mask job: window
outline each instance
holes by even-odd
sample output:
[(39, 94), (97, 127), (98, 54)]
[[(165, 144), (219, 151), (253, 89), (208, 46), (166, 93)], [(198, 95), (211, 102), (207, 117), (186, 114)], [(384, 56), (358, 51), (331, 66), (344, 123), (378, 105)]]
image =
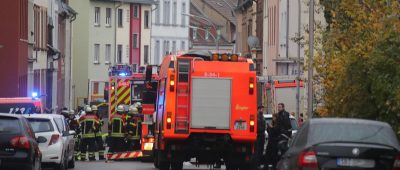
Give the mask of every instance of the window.
[(197, 28), (193, 28), (192, 31), (193, 31), (192, 34), (193, 34), (192, 37), (193, 35), (192, 39), (195, 40), (197, 39)]
[(60, 133), (63, 133), (65, 131), (64, 127), (65, 129), (63, 121), (61, 118), (54, 118), (54, 120), (56, 124), (57, 128)]
[(106, 8), (106, 26), (111, 26), (111, 11), (112, 13), (111, 9), (112, 8)]
[(164, 48), (163, 49), (164, 51), (162, 55), (165, 56), (165, 55), (169, 55), (169, 41), (168, 40), (164, 40)]
[(149, 12), (147, 9), (144, 13), (144, 28), (147, 29), (149, 28)]
[(99, 57), (100, 53), (99, 55), (100, 51), (99, 53), (100, 48), (100, 44), (95, 44), (94, 47), (94, 63), (97, 63), (95, 64), (99, 63)]
[(173, 2), (173, 6), (172, 13), (173, 11), (172, 20), (172, 24), (175, 25), (177, 24), (177, 2), (175, 1)]
[(21, 126), (18, 119), (17, 118), (7, 117), (1, 117), (0, 120), (0, 131), (2, 135), (5, 134), (17, 134), (21, 133)]
[(101, 25), (100, 24), (100, 7), (95, 7), (95, 23), (93, 23), (97, 26)]
[(176, 46), (176, 41), (173, 41), (172, 44), (172, 52), (176, 53), (175, 52), (177, 51)]
[(158, 65), (159, 64), (160, 64), (159, 60), (160, 58), (160, 54), (159, 56), (160, 52), (160, 42), (158, 39), (155, 44), (154, 53), (155, 58), (154, 59), (154, 64)]
[(144, 64), (147, 64), (145, 65), (149, 64), (149, 46), (148, 45), (144, 45)]
[(209, 40), (210, 33), (210, 29), (208, 26), (205, 31), (205, 39), (208, 40)]
[(185, 46), (185, 41), (181, 41), (181, 50), (185, 50), (186, 49)]
[(164, 23), (165, 25), (169, 25), (170, 23), (170, 1), (166, 0), (165, 2), (164, 0)]
[(133, 8), (133, 17), (135, 18), (139, 18), (139, 9), (138, 5), (134, 5)]
[(138, 39), (138, 34), (136, 33), (134, 33), (132, 37), (132, 47), (135, 48), (139, 48), (139, 43), (138, 41), (139, 37)]
[(93, 94), (99, 94), (99, 82), (93, 82)]
[(117, 53), (117, 63), (120, 64), (122, 63), (122, 48), (123, 48), (121, 44), (119, 44), (117, 48), (118, 48)]
[(105, 63), (108, 64), (110, 63), (111, 53), (111, 44), (106, 44), (105, 53)]
[[(183, 23), (181, 23), (184, 27), (186, 24), (186, 16), (183, 15), (181, 16), (182, 20), (181, 22)], [(186, 3), (182, 3), (182, 13), (185, 14), (186, 14)]]
[(118, 27), (123, 27), (123, 9), (118, 9)]
[[(156, 10), (155, 13), (156, 11), (155, 18), (155, 22), (156, 24), (160, 24), (160, 5), (158, 5)], [(158, 4), (159, 4), (159, 1), (155, 2)]]

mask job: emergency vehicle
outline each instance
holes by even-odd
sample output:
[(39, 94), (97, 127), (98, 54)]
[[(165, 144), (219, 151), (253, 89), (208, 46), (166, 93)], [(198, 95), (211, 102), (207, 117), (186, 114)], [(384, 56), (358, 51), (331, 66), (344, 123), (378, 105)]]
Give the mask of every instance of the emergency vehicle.
[[(158, 74), (152, 74), (152, 72), (157, 72), (158, 67), (146, 66), (146, 72), (136, 73), (132, 73), (132, 67), (128, 65), (117, 65), (110, 68), (109, 75), (109, 113), (108, 117), (111, 118), (111, 115), (116, 114), (116, 108), (120, 105), (124, 105), (127, 112), (129, 106), (138, 102), (142, 102), (142, 111), (141, 111), (143, 120), (142, 125), (139, 130), (141, 131), (141, 150), (130, 151), (128, 150), (122, 153), (108, 154), (107, 157), (109, 160), (118, 159), (127, 159), (143, 157), (152, 157), (153, 151), (154, 134), (153, 121), (153, 115), (155, 111), (156, 94), (158, 79)], [(149, 74), (147, 79), (145, 74)]]
[(31, 97), (24, 97), (4, 98), (0, 98), (0, 113), (23, 114), (43, 113), (43, 109), (41, 100), (37, 97), (37, 93), (33, 93)]
[(196, 164), (205, 164), (212, 165), (223, 160), (228, 169), (249, 169), (251, 157), (255, 148), (257, 125), (257, 113), (256, 74), (253, 60), (242, 58), (235, 54), (213, 54), (203, 51), (193, 51), (182, 55), (172, 55), (164, 57), (159, 74), (159, 83), (156, 116), (154, 156), (154, 165), (161, 170), (174, 169), (182, 169), (183, 162), (196, 159)]
[[(289, 112), (289, 113), (296, 112), (297, 97), (297, 82), (295, 77), (285, 76), (272, 76), (269, 82), (265, 84), (264, 88), (267, 98), (268, 103), (267, 105), (267, 109), (269, 113), (277, 113), (277, 107), (279, 103), (284, 103), (285, 105), (285, 110)], [(303, 113), (304, 109), (304, 92), (305, 88), (303, 80), (299, 82), (300, 94), (299, 98), (300, 104), (300, 113)]]

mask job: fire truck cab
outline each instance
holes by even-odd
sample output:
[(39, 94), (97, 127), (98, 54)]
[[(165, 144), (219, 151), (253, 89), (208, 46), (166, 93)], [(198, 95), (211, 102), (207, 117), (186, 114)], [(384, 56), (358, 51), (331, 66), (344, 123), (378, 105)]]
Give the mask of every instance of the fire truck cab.
[(42, 102), (40, 98), (38, 98), (38, 94), (34, 92), (33, 94), (32, 92), (32, 97), (24, 97), (4, 98), (0, 98), (0, 113), (20, 114), (28, 114), (43, 113), (43, 111)]
[(109, 118), (116, 113), (116, 108), (120, 105), (124, 105), (128, 112), (129, 105), (133, 105), (137, 102), (141, 102), (142, 108), (138, 110), (142, 121), (139, 126), (140, 142), (140, 150), (127, 150), (123, 153), (110, 154), (106, 155), (108, 159), (128, 159), (142, 157), (152, 157), (153, 151), (154, 134), (153, 115), (155, 111), (156, 93), (158, 81), (158, 74), (152, 74), (152, 69), (155, 68), (154, 72), (158, 72), (157, 67), (148, 66), (145, 71), (134, 73), (129, 65), (117, 65), (110, 68), (109, 74), (110, 78), (109, 83)]
[(257, 113), (256, 74), (252, 60), (241, 58), (235, 54), (214, 54), (202, 51), (195, 51), (180, 55), (172, 55), (164, 57), (159, 74), (159, 84), (156, 111), (154, 158), (154, 165), (162, 170), (173, 169), (182, 169), (184, 161), (189, 161), (196, 157), (196, 163), (212, 165), (223, 159), (228, 169), (249, 169), (251, 157), (254, 151), (254, 144), (256, 140), (257, 120)]

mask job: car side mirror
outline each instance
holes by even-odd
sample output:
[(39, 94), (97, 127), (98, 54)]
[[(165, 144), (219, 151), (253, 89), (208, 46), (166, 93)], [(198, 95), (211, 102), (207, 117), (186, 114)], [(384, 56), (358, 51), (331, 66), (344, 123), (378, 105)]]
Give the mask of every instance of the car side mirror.
[(40, 135), (37, 139), (37, 142), (40, 143), (46, 143), (47, 141), (47, 139), (45, 137), (41, 136)]

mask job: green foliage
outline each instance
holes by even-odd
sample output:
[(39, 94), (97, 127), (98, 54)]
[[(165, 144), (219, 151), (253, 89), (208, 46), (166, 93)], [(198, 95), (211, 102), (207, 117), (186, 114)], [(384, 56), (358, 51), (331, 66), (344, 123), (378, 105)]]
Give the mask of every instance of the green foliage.
[(355, 1), (333, 0), (321, 0), (321, 5), (325, 8), (324, 15), (328, 24), (327, 28), (322, 33), (323, 39), (320, 45), (323, 48), (317, 49), (315, 70), (320, 74), (316, 77), (321, 81), (325, 92), (323, 97), (324, 105), (320, 110), (323, 110), (322, 116), (328, 116), (353, 117), (371, 119), (384, 121), (390, 123), (400, 136), (400, 14), (399, 16), (400, 8), (399, 1), (391, 0), (363, 0)]

